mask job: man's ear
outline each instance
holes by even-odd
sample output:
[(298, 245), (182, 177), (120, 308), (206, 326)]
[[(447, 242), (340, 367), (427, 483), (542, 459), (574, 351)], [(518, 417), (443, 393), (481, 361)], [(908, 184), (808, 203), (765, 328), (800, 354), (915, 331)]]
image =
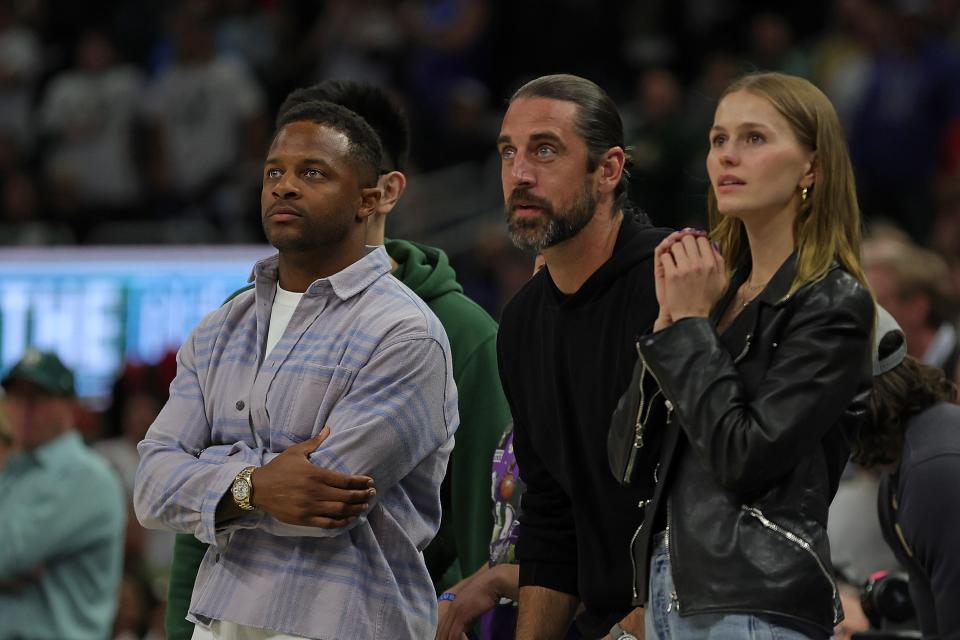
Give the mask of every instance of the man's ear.
[(383, 196), (383, 189), (378, 187), (361, 188), (361, 199), (360, 206), (357, 213), (357, 217), (358, 221), (364, 221), (377, 212)]
[(624, 170), (626, 159), (626, 154), (623, 148), (617, 146), (609, 149), (599, 160), (597, 176), (599, 188), (601, 193), (613, 193), (618, 185), (622, 176)]
[(381, 175), (378, 181), (378, 187), (383, 190), (383, 195), (378, 206), (377, 213), (384, 215), (390, 213), (404, 193), (407, 184), (405, 175), (399, 171), (392, 171), (385, 174)]

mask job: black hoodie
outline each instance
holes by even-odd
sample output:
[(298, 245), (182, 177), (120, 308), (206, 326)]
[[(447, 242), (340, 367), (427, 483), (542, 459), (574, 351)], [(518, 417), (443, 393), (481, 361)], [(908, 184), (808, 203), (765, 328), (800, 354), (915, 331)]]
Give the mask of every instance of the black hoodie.
[(601, 637), (632, 608), (630, 539), (642, 520), (638, 502), (651, 496), (653, 487), (653, 466), (657, 447), (646, 445), (634, 485), (624, 489), (610, 472), (607, 455), (607, 430), (617, 401), (628, 385), (637, 356), (636, 337), (651, 327), (658, 313), (653, 276), (653, 250), (671, 230), (649, 227), (626, 214), (611, 257), (571, 296), (558, 291), (546, 268), (530, 280), (505, 308), (498, 337), (499, 371), (515, 422), (514, 446), (519, 468), (528, 488), (522, 499), (518, 551), (521, 586), (539, 586), (579, 596), (586, 609), (577, 624), (586, 638)]

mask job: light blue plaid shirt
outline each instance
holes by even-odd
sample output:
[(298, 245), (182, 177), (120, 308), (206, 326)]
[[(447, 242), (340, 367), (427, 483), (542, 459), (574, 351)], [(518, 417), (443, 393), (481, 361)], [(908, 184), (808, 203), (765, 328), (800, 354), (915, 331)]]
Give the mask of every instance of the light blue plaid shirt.
[[(201, 566), (191, 602), (190, 617), (195, 621), (221, 620), (320, 639), (432, 639), (436, 624), (436, 598), (421, 552), (436, 533), (440, 519), (439, 491), (459, 419), (449, 346), (442, 325), (426, 305), (390, 274), (389, 258), (381, 246), (338, 274), (314, 282), (304, 295), (278, 345), (262, 359), (278, 272), (276, 255), (254, 267), (255, 288), (236, 297), (203, 320), (178, 352), (178, 371), (169, 400), (139, 446), (140, 460), (134, 497), (137, 516), (145, 526), (190, 533), (211, 546)], [(285, 449), (317, 434), (327, 424), (332, 434), (310, 458), (317, 466), (373, 477), (378, 494), (368, 513), (343, 530), (288, 526), (259, 511), (217, 528), (214, 511), (236, 476), (244, 467), (264, 465)]]

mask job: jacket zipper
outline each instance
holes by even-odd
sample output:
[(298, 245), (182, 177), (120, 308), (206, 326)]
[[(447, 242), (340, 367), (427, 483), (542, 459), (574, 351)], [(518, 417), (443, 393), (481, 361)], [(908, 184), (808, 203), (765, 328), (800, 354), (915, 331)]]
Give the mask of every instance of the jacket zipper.
[[(670, 553), (671, 510), (669, 497), (667, 503), (666, 525), (665, 536), (665, 549), (668, 565), (671, 571), (675, 576), (674, 568)], [(667, 613), (671, 612), (675, 608), (678, 614), (680, 613), (680, 603), (675, 581), (674, 582), (674, 589), (670, 595), (670, 603), (668, 604)]]
[[(635, 426), (635, 435), (633, 443), (621, 481), (623, 484), (628, 484), (632, 475), (639, 449), (643, 447), (643, 414), (645, 406), (645, 400), (644, 383), (647, 371), (647, 366), (640, 356), (643, 367), (639, 383), (640, 401)], [(636, 344), (638, 355), (640, 355), (640, 348), (638, 341)]]
[(734, 360), (734, 364), (738, 363), (746, 356), (750, 349), (751, 345), (752, 337), (752, 333), (748, 333), (745, 338), (745, 342), (742, 351), (738, 354)]
[[(638, 411), (635, 423), (635, 436), (623, 475), (621, 479), (623, 484), (629, 484), (639, 452), (644, 443), (643, 436), (646, 424), (653, 407), (654, 400), (662, 393), (662, 388), (658, 390), (650, 400), (649, 407), (646, 401), (644, 387), (645, 378), (649, 371), (656, 381), (656, 377), (647, 365), (642, 355), (639, 342), (635, 345), (643, 367), (639, 383), (640, 389), (640, 399)], [(669, 423), (669, 413), (672, 409), (672, 404), (667, 401)], [(643, 414), (646, 407), (646, 415)]]
[(649, 372), (657, 384), (660, 391), (664, 397), (664, 402), (667, 409), (666, 423), (669, 424), (671, 422), (672, 414), (674, 410), (674, 404), (667, 396), (662, 385), (651, 367), (649, 367), (644, 356), (640, 349), (639, 340), (636, 344), (636, 348), (644, 368), (644, 373)]
[(784, 528), (767, 518), (759, 508), (742, 505), (741, 509), (755, 518), (767, 529), (773, 531), (797, 546), (814, 558), (820, 570), (831, 586), (832, 591), (834, 611), (833, 624), (838, 624), (840, 620), (842, 609), (840, 602), (837, 585), (822, 560), (813, 549), (811, 544), (798, 535)]
[(629, 551), (633, 573), (632, 590), (634, 600), (638, 599), (637, 568), (634, 550), (634, 545), (643, 528), (645, 517), (646, 516), (645, 509), (652, 501), (650, 500), (641, 500), (638, 505), (639, 508), (644, 510), (642, 519), (640, 524), (632, 537), (630, 545)]

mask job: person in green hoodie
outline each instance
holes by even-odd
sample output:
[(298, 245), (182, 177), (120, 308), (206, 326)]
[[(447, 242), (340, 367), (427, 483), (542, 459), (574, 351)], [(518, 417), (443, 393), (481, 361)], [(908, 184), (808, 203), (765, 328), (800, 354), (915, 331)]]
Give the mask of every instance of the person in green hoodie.
[[(496, 352), (497, 323), (478, 305), (465, 296), (444, 251), (407, 240), (385, 240), (385, 221), (407, 187), (404, 171), (409, 144), (409, 125), (403, 113), (381, 88), (348, 81), (328, 81), (291, 92), (279, 109), (278, 118), (295, 106), (311, 100), (324, 100), (347, 107), (365, 119), (380, 137), (384, 153), (378, 186), (384, 191), (377, 213), (368, 218), (366, 245), (385, 245), (394, 266), (393, 275), (425, 301), (442, 323), (451, 344), (455, 381), (459, 391), (460, 426), (441, 491), (442, 520), (438, 535), (424, 551), (426, 563), (438, 594), (470, 575), (488, 560), (493, 517), (490, 501), (490, 462), (502, 434), (511, 422), (510, 411), (500, 385)], [(166, 632), (169, 640), (190, 640), (194, 625), (186, 618), (198, 569), (208, 548), (191, 535), (178, 535), (171, 566), (166, 617)]]

